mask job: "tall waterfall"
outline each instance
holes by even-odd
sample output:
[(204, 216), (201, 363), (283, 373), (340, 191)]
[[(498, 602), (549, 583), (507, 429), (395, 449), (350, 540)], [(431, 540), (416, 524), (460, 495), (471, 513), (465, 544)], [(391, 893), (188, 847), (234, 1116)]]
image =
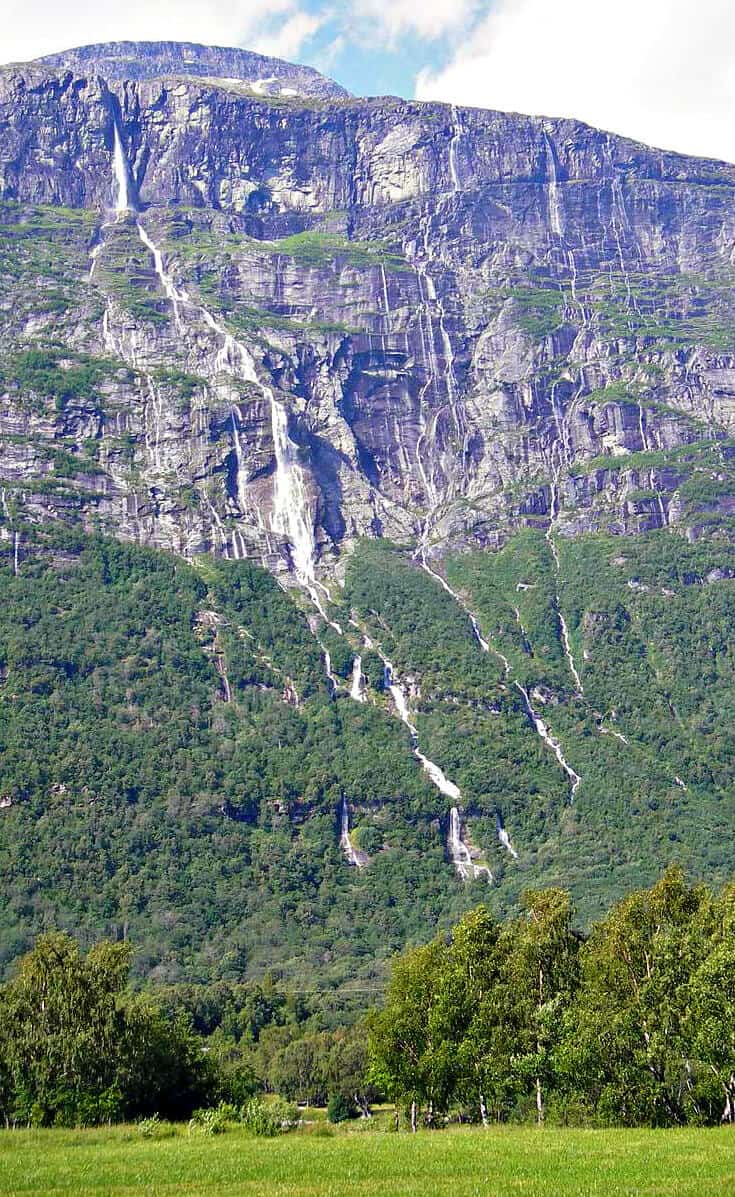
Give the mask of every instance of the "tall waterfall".
[[(259, 380), (252, 355), (245, 345), (235, 339), (215, 316), (203, 305), (193, 303), (186, 291), (179, 290), (165, 267), (162, 252), (138, 219), (136, 227), (139, 238), (153, 258), (155, 269), (163, 290), (172, 307), (177, 331), (184, 332), (183, 312), (189, 309), (222, 341), (212, 360), (212, 374), (230, 372), (243, 381), (256, 385), (270, 405), (276, 467), (274, 482), (272, 528), (289, 541), (291, 563), (298, 579), (304, 584), (327, 621), (315, 587), (315, 568), (316, 548), (303, 471), (297, 460), (296, 447), (289, 437), (287, 410), (276, 399), (272, 390)], [(113, 123), (113, 168), (115, 183), (115, 210), (118, 216), (137, 212), (134, 188), (116, 117)], [(231, 414), (233, 438), (238, 466), (238, 499), (242, 511), (248, 502), (245, 491), (242, 447), (240, 443), (240, 414), (236, 407)], [(245, 546), (241, 533), (238, 542), (233, 531), (233, 557), (245, 556)], [(92, 251), (91, 276), (94, 270), (101, 246), (100, 242)], [(104, 325), (109, 331), (109, 315), (106, 311)]]
[(113, 121), (114, 134), (113, 159), (113, 169), (116, 187), (115, 208), (116, 212), (121, 215), (127, 212), (133, 212), (137, 210), (137, 206), (135, 202), (128, 161), (125, 155), (117, 119)]
[(269, 388), (264, 387), (262, 391), (270, 397), (273, 436), (277, 466), (275, 478), (274, 501), (274, 529), (287, 537), (291, 545), (293, 565), (298, 578), (306, 583), (313, 583), (316, 552), (313, 527), (310, 517), (303, 472), (296, 458), (296, 447), (288, 436), (288, 416), (285, 408), (277, 402)]
[(462, 130), (456, 105), (451, 105), (452, 128), (452, 132), (449, 145), (449, 166), (453, 192), (458, 192), (460, 189), (460, 184), (456, 161), (456, 149), (457, 143), (462, 134)]
[(544, 130), (543, 134), (547, 166), (548, 186), (549, 216), (552, 232), (562, 240), (564, 236), (564, 221), (560, 203), (555, 150), (548, 135)]

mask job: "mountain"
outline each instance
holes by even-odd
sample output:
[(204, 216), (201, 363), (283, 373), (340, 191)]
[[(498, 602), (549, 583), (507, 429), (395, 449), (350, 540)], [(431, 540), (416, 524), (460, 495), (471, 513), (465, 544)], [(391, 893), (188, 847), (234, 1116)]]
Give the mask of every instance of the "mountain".
[(109, 82), (183, 76), (245, 82), (255, 94), (331, 98), (347, 98), (349, 93), (336, 83), (312, 69), (241, 49), (177, 42), (116, 42), (90, 45), (43, 57), (38, 61), (45, 67), (60, 71), (70, 70), (79, 77), (89, 73), (101, 76)]
[(529, 884), (568, 884), (587, 918), (674, 858), (716, 880), (732, 872), (733, 551), (735, 167), (651, 149), (580, 123), (384, 98), (356, 99), (315, 72), (239, 51), (163, 43), (112, 43), (0, 69), (0, 466), (7, 601), (0, 642), (4, 725), (0, 777), (8, 958), (49, 918), (92, 933), (111, 926), (145, 942), (144, 972), (253, 975), (276, 965), (291, 979), (319, 976), (324, 984), (379, 983), (386, 954), (482, 898), (507, 910)]

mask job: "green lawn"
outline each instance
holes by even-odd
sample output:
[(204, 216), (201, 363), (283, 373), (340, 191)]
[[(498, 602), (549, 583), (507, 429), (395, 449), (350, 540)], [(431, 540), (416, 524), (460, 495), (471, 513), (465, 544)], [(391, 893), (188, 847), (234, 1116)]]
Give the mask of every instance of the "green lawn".
[(486, 1131), (459, 1128), (418, 1134), (340, 1133), (333, 1136), (302, 1132), (274, 1140), (253, 1139), (238, 1128), (215, 1138), (189, 1138), (183, 1133), (157, 1141), (143, 1140), (133, 1127), (109, 1130), (0, 1132), (0, 1194), (108, 1194), (256, 1194), (260, 1197), (394, 1197), (518, 1197), (565, 1197), (569, 1195), (693, 1197), (735, 1194), (735, 1131), (729, 1129), (669, 1131), (594, 1131), (503, 1128)]

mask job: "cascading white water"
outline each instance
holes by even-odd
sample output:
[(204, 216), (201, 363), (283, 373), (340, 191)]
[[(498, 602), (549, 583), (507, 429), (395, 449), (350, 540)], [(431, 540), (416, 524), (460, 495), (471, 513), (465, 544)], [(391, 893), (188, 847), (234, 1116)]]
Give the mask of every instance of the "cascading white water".
[(439, 766), (425, 756), (416, 744), (414, 748), (414, 753), (432, 782), (441, 793), (455, 801), (459, 801), (462, 797), (459, 787), (448, 779)]
[[(124, 152), (117, 118), (113, 117), (113, 186), (112, 209), (114, 219), (119, 220), (131, 213), (137, 211), (129, 166)], [(91, 249), (89, 279), (94, 277), (103, 244), (103, 238), (101, 235)], [(111, 218), (103, 221), (102, 230), (114, 222)], [(107, 337), (105, 337), (105, 344), (108, 349)]]
[[(458, 786), (448, 779), (440, 767), (421, 752), (418, 742), (418, 732), (411, 720), (409, 704), (405, 689), (396, 677), (393, 665), (377, 646), (376, 651), (382, 660), (384, 667), (384, 683), (392, 697), (397, 714), (409, 730), (413, 752), (432, 782), (439, 791), (454, 802), (461, 800), (461, 792)], [(464, 865), (460, 869), (460, 856), (455, 853), (448, 840), (448, 850), (455, 867), (462, 878), (466, 879), (484, 874), (492, 881), (492, 876), (489, 869), (472, 865), (468, 850), (460, 839), (461, 847), (470, 862), (471, 872)]]
[[(432, 470), (425, 467), (423, 456), (429, 446), (429, 429), (423, 410), (423, 400), (428, 391), (433, 391), (435, 402), (443, 400), (443, 406), (436, 408), (430, 425), (435, 436), (439, 417), (443, 409), (449, 407), (457, 435), (462, 442), (463, 452), (467, 442), (467, 432), (464, 412), (457, 398), (457, 384), (451, 340), (446, 328), (446, 312), (426, 265), (433, 260), (429, 212), (419, 218), (423, 253), (416, 248), (413, 252), (413, 267), (416, 273), (420, 305), (418, 316), (418, 329), (421, 345), (421, 361), (423, 366), (428, 367), (426, 380), (419, 397), (420, 408), (419, 417), (422, 428), (415, 450), (417, 468), (422, 480), (427, 498), (433, 507), (438, 503)], [(441, 343), (443, 370), (439, 370), (436, 342), (435, 321)], [(443, 381), (445, 395), (441, 395), (437, 387)]]
[[(274, 484), (273, 529), (288, 539), (291, 547), (291, 560), (298, 579), (306, 587), (325, 620), (330, 623), (315, 589), (315, 569), (316, 547), (302, 470), (296, 458), (296, 449), (288, 434), (288, 416), (285, 408), (276, 399), (271, 389), (260, 382), (250, 350), (234, 338), (205, 306), (192, 304), (187, 292), (178, 289), (165, 267), (162, 253), (139, 220), (135, 224), (141, 241), (152, 255), (157, 276), (173, 310), (176, 328), (183, 330), (182, 309), (186, 306), (193, 307), (201, 319), (223, 341), (214, 359), (214, 372), (232, 372), (240, 379), (258, 386), (270, 405), (276, 465)], [(113, 168), (116, 184), (115, 209), (119, 216), (137, 211), (129, 165), (125, 156), (118, 124), (114, 120)], [(231, 414), (233, 439), (238, 465), (238, 498), (241, 508), (246, 510), (245, 476), (242, 448), (240, 441), (240, 416), (234, 407)], [(233, 556), (239, 557), (238, 544), (233, 535)], [(99, 245), (93, 252), (92, 272), (99, 252)], [(109, 330), (109, 318), (106, 313), (105, 329)]]
[(572, 649), (568, 626), (561, 607), (559, 589), (560, 559), (553, 535), (553, 530), (558, 511), (558, 495), (557, 482), (552, 483), (550, 523), (545, 534), (545, 539), (549, 547), (554, 564), (555, 578), (555, 604), (560, 626), (562, 642), (566, 661), (575, 683), (577, 692), (580, 696), (584, 696), (584, 687), (576, 665)]
[[(620, 179), (615, 174), (611, 186), (612, 199), (611, 210), (611, 224), (614, 236), (620, 268), (626, 288), (628, 307), (640, 315), (639, 306), (632, 289), (629, 274), (625, 263), (620, 234), (620, 226), (624, 227), (628, 224), (624, 200), (622, 196)], [(631, 329), (635, 326), (630, 322)]]
[(341, 824), (340, 845), (349, 864), (359, 868), (364, 867), (367, 863), (367, 859), (364, 853), (359, 852), (353, 847), (349, 831), (349, 811), (346, 797), (343, 796), (341, 808)]
[(562, 768), (567, 774), (572, 782), (571, 795), (573, 799), (581, 782), (581, 778), (565, 759), (560, 743), (552, 734), (547, 726), (532, 706), (528, 692), (519, 682), (515, 681), (515, 685), (522, 695), (527, 712), (538, 734), (552, 750)]
[(381, 263), (380, 268), (382, 287), (384, 311), (384, 317), (387, 331), (390, 331), (391, 312), (388, 294), (387, 278), (384, 264)]
[(325, 669), (325, 673), (332, 689), (332, 693), (335, 693), (338, 687), (338, 681), (333, 671), (331, 656), (330, 652), (320, 643), (324, 660)]
[(474, 880), (484, 875), (492, 883), (492, 873), (486, 866), (479, 866), (474, 863), (469, 849), (461, 836), (461, 822), (458, 807), (452, 806), (450, 810), (449, 825), (447, 841), (447, 851), (461, 880)]
[(396, 677), (393, 665), (379, 648), (375, 648), (384, 665), (384, 683), (391, 695), (397, 713), (409, 730), (414, 754), (420, 762), (432, 782), (441, 793), (455, 801), (462, 797), (458, 786), (448, 779), (441, 768), (422, 753), (418, 744), (418, 732), (411, 720), (410, 711), (406, 690)]
[[(425, 550), (421, 548), (420, 559), (422, 569), (441, 585), (444, 590), (450, 595), (466, 614), (470, 622), (475, 638), (483, 652), (487, 653), (491, 651), (489, 643), (482, 636), (477, 619), (468, 609), (458, 594), (452, 588), (445, 579), (431, 568), (427, 562)], [(507, 660), (502, 657), (507, 672), (509, 668)]]
[(496, 823), (499, 842), (506, 849), (513, 859), (518, 859), (518, 854), (511, 841), (507, 831), (504, 826), (503, 821), (499, 813), (496, 812)]
[(116, 117), (113, 121), (113, 136), (114, 140), (113, 151), (113, 169), (116, 186), (115, 211), (120, 215), (137, 210), (131, 181), (129, 164), (125, 155)]
[(456, 194), (460, 189), (460, 184), (456, 161), (456, 146), (462, 134), (462, 131), (456, 106), (451, 104), (452, 130), (449, 146), (449, 162), (450, 176), (453, 190)]
[(350, 692), (350, 697), (355, 701), (363, 703), (367, 700), (364, 691), (364, 679), (362, 671), (362, 660), (360, 654), (354, 658), (353, 665)]
[[(515, 684), (524, 697), (526, 708), (535, 729), (544, 741), (554, 752), (560, 764), (572, 781), (572, 798), (582, 780), (566, 761), (559, 743), (552, 735), (544, 722), (533, 709), (527, 692), (516, 680)], [(455, 600), (465, 612), (470, 620), (476, 639), (483, 652), (493, 652), (503, 663), (506, 677), (512, 672), (509, 660), (497, 649), (491, 649), (487, 641), (482, 637), (476, 617), (469, 611), (461, 598), (442, 577), (430, 568), (425, 558), (425, 553), (422, 548), (421, 555), (422, 568), (434, 578)], [(516, 608), (516, 617), (520, 620), (519, 614)], [(499, 836), (504, 844), (504, 840)]]
[(139, 237), (153, 257), (155, 269), (164, 291), (172, 306), (174, 315), (174, 319), (177, 330), (181, 332), (182, 326), (180, 311), (181, 304), (186, 301), (185, 293), (180, 293), (167, 273), (164, 268), (162, 253), (149, 236), (141, 223), (137, 221), (136, 226)]
[(568, 627), (565, 617), (559, 605), (557, 593), (557, 612), (560, 624), (563, 645), (566, 659), (571, 673), (574, 679), (578, 694), (584, 696), (584, 691), (583, 684), (580, 676), (577, 670), (572, 650)]
[[(481, 649), (485, 653), (493, 652), (503, 663), (506, 676), (510, 673), (511, 667), (509, 662), (505, 656), (497, 650), (491, 648), (489, 644), (482, 636), (477, 619), (458, 594), (441, 575), (434, 571), (427, 563), (425, 551), (422, 547), (420, 556), (422, 568), (450, 595), (465, 613), (470, 621), (475, 638)], [(502, 845), (507, 849), (514, 859), (518, 859), (518, 854), (512, 845), (507, 832), (504, 827), (500, 817), (496, 812), (496, 820), (498, 828), (498, 837)]]
[(546, 131), (542, 134), (544, 139), (547, 167), (547, 181), (550, 224), (553, 233), (562, 240), (564, 236), (564, 220), (559, 195), (555, 150)]
[(296, 448), (288, 435), (288, 416), (285, 408), (275, 400), (272, 391), (264, 387), (263, 391), (269, 396), (271, 404), (272, 426), (276, 460), (274, 499), (274, 529), (287, 537), (291, 545), (293, 565), (298, 578), (307, 584), (314, 582), (315, 548), (313, 525), (307, 514), (309, 510), (303, 478), (303, 472), (296, 459)]
[(579, 309), (583, 327), (587, 322), (587, 313), (577, 294), (577, 268), (574, 250), (568, 245), (565, 235), (565, 223), (558, 180), (556, 157), (556, 152), (546, 130), (543, 134), (547, 164), (547, 182), (551, 231), (558, 237), (564, 260), (570, 272), (570, 284), (573, 301)]

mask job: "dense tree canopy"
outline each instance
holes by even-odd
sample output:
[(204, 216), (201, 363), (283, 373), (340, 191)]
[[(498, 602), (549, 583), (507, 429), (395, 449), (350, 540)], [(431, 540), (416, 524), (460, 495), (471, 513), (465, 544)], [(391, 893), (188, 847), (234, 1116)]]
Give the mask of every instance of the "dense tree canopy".
[(485, 1120), (527, 1117), (533, 1108), (542, 1122), (548, 1105), (556, 1118), (603, 1123), (674, 1125), (734, 1120), (735, 1026), (731, 997), (735, 976), (735, 956), (731, 946), (733, 896), (730, 888), (717, 900), (702, 885), (688, 886), (679, 870), (671, 870), (649, 890), (635, 892), (613, 908), (584, 941), (572, 930), (569, 896), (558, 889), (528, 894), (524, 916), (499, 926), (483, 907), (465, 916), (450, 936), (413, 950), (396, 962), (383, 1007), (370, 1018), (370, 1051), (374, 1078), (400, 1105), (419, 1104), (432, 1120), (438, 1111), (463, 1108)]

